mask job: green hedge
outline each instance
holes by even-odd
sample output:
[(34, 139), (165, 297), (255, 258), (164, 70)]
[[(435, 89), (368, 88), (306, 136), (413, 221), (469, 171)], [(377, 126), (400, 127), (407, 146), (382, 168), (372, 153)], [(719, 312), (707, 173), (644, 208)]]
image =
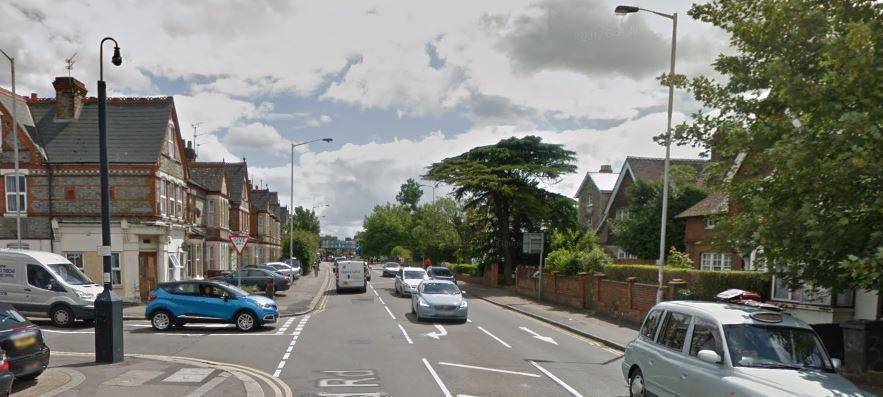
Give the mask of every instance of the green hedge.
[(450, 264), (449, 262), (448, 267), (453, 273), (458, 274), (464, 274), (462, 273), (468, 274), (472, 276), (479, 276), (479, 269), (477, 265), (469, 264)]
[[(771, 275), (767, 273), (750, 271), (705, 271), (690, 269), (678, 269), (666, 267), (664, 271), (664, 283), (676, 279), (681, 279), (687, 282), (686, 289), (690, 290), (690, 297), (701, 300), (711, 300), (720, 292), (731, 288), (735, 288), (759, 293), (765, 301), (770, 298)], [(657, 266), (635, 265), (606, 265), (603, 271), (606, 275), (606, 279), (618, 281), (624, 281), (629, 277), (637, 277), (637, 283), (658, 284)]]

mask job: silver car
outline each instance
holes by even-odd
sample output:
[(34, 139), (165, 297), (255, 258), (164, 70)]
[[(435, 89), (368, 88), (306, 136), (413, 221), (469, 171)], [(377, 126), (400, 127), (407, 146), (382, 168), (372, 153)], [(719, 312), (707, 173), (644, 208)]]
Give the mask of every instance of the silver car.
[(457, 285), (450, 281), (442, 280), (427, 280), (420, 283), (416, 292), (412, 294), (412, 313), (416, 314), (418, 322), (427, 319), (451, 319), (455, 320), (466, 321), (468, 314), (468, 304), (462, 293), (459, 289)]
[(294, 268), (286, 263), (278, 262), (270, 262), (262, 265), (262, 266), (273, 269), (278, 273), (287, 276), (292, 280), (300, 279), (300, 268)]
[(631, 396), (850, 396), (873, 396), (862, 391), (835, 371), (840, 365), (840, 360), (830, 358), (819, 337), (809, 325), (785, 313), (743, 305), (724, 303), (673, 301), (660, 303), (653, 307), (646, 317), (637, 338), (627, 345), (622, 364), (622, 372), (628, 383)]
[(396, 294), (402, 295), (406, 294), (410, 295), (416, 292), (419, 284), (424, 280), (428, 278), (424, 269), (416, 267), (401, 267), (395, 277), (394, 286)]

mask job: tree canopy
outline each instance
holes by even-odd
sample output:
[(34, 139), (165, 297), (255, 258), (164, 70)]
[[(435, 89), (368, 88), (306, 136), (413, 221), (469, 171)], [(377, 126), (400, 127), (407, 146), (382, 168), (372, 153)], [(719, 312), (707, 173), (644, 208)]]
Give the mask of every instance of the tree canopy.
[(400, 204), (409, 207), (412, 211), (416, 210), (420, 199), (423, 193), (420, 184), (412, 178), (408, 178), (405, 183), (402, 184), (399, 192), (396, 196), (396, 201)]
[(297, 205), (292, 216), (293, 228), (296, 230), (301, 230), (308, 231), (317, 235), (318, 236), (320, 232), (320, 224), (318, 216), (313, 210), (309, 210)]
[[(518, 239), (524, 225), (543, 226), (538, 220), (549, 219), (554, 211), (575, 211), (573, 201), (540, 188), (540, 183), (555, 183), (562, 175), (576, 171), (574, 152), (564, 149), (562, 145), (543, 143), (540, 137), (529, 136), (521, 138), (507, 138), (493, 145), (476, 147), (463, 154), (430, 165), (424, 179), (446, 183), (454, 187), (453, 196), (464, 203), (466, 209), (480, 213), (472, 219), (486, 221), (493, 236), (493, 244), (489, 251), (497, 260), (502, 259), (504, 275), (513, 272), (514, 247), (521, 243)], [(508, 281), (508, 276), (502, 279)]]
[(704, 146), (725, 160), (714, 166), (720, 181), (738, 157), (743, 158), (737, 175), (721, 187), (738, 213), (719, 224), (730, 245), (746, 253), (761, 245), (768, 263), (793, 286), (805, 282), (821, 287), (883, 289), (883, 132), (883, 72), (883, 3), (869, 0), (840, 1), (814, 0), (763, 0), (744, 2), (718, 0), (692, 6), (690, 16), (728, 31), (735, 54), (718, 56), (713, 67), (726, 78), (722, 83), (707, 77), (698, 77), (685, 84), (705, 108), (695, 113), (691, 121), (676, 128), (675, 139), (681, 143)]

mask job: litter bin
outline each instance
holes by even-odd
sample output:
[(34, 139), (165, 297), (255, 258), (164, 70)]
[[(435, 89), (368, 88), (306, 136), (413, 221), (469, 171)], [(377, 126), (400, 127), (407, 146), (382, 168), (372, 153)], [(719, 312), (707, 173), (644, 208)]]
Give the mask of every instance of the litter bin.
[(868, 369), (878, 371), (883, 370), (883, 321), (859, 320), (851, 320), (840, 325), (843, 330), (845, 365), (847, 369), (852, 372), (866, 372)]

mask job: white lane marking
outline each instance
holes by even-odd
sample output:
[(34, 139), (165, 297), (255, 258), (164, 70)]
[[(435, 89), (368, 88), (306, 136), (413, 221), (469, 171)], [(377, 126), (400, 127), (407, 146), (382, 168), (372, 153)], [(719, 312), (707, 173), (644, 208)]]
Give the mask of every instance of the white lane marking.
[(439, 324), (434, 324), (435, 328), (440, 332), (432, 332), (425, 334), (425, 335), (433, 338), (437, 340), (439, 340), (441, 336), (445, 336), (448, 334), (447, 333), (444, 327)]
[(467, 318), (467, 322), (470, 323), (472, 323), (472, 320)]
[(378, 298), (382, 305), (383, 303), (385, 306), (385, 303), (382, 298), (378, 297), (380, 298)]
[(275, 370), (272, 376), (274, 378), (278, 378), (281, 373), (281, 371), (282, 370), (279, 369)]
[(374, 291), (372, 286), (372, 293), (373, 292), (375, 296), (379, 297), (379, 295), (377, 291), (375, 289)]
[(521, 325), (520, 329), (531, 334), (535, 338), (539, 340), (540, 340), (557, 345), (557, 343), (553, 338), (549, 337), (542, 336), (526, 327), (522, 326)]
[(396, 320), (396, 318), (387, 306), (384, 306), (384, 307), (390, 316), (393, 320)]
[(202, 382), (215, 370), (212, 368), (181, 368), (173, 374), (162, 380), (162, 382), (198, 383)]
[(569, 392), (575, 397), (584, 397), (582, 395), (570, 386), (565, 383), (550, 372), (532, 360), (528, 360), (529, 364), (530, 363), (546, 375), (565, 389)]
[(243, 382), (246, 390), (247, 397), (263, 397), (264, 395), (263, 389), (259, 383), (250, 376), (243, 373), (239, 371), (231, 371), (239, 380)]
[(532, 373), (521, 372), (513, 371), (491, 368), (483, 367), (452, 363), (444, 362), (440, 362), (437, 364), (443, 365), (471, 369), (502, 373), (532, 377), (541, 377), (540, 375)]
[(511, 345), (510, 345), (491, 333), (479, 325), (477, 328), (493, 338), (503, 345), (508, 348), (511, 348)]
[(222, 372), (216, 377), (215, 377), (192, 392), (185, 397), (200, 397), (202, 396), (227, 379), (231, 374), (227, 372)]
[(100, 384), (104, 385), (115, 386), (135, 387), (140, 386), (149, 381), (159, 376), (164, 374), (164, 371), (146, 370), (130, 370)]
[(286, 352), (283, 356), (283, 360), (288, 360), (290, 356), (291, 353), (290, 352)]
[(448, 390), (437, 374), (432, 367), (429, 362), (426, 358), (422, 358), (422, 361), (432, 376), (443, 393), (444, 397), (452, 397), (451, 393)]
[(311, 316), (307, 315), (301, 319), (297, 326), (292, 332), (292, 339), (288, 347), (282, 357), (277, 368), (274, 372), (272, 376), (274, 378), (278, 378), (287, 361), (290, 359), (293, 349), (303, 329)]
[(290, 353), (292, 350), (294, 346), (293, 345), (289, 345), (286, 351), (288, 353)]
[(413, 344), (413, 342), (402, 325), (401, 324), (397, 324), (409, 344)]
[(277, 369), (281, 369), (280, 370), (285, 366), (286, 362), (287, 361), (280, 361), (279, 365), (278, 365)]

